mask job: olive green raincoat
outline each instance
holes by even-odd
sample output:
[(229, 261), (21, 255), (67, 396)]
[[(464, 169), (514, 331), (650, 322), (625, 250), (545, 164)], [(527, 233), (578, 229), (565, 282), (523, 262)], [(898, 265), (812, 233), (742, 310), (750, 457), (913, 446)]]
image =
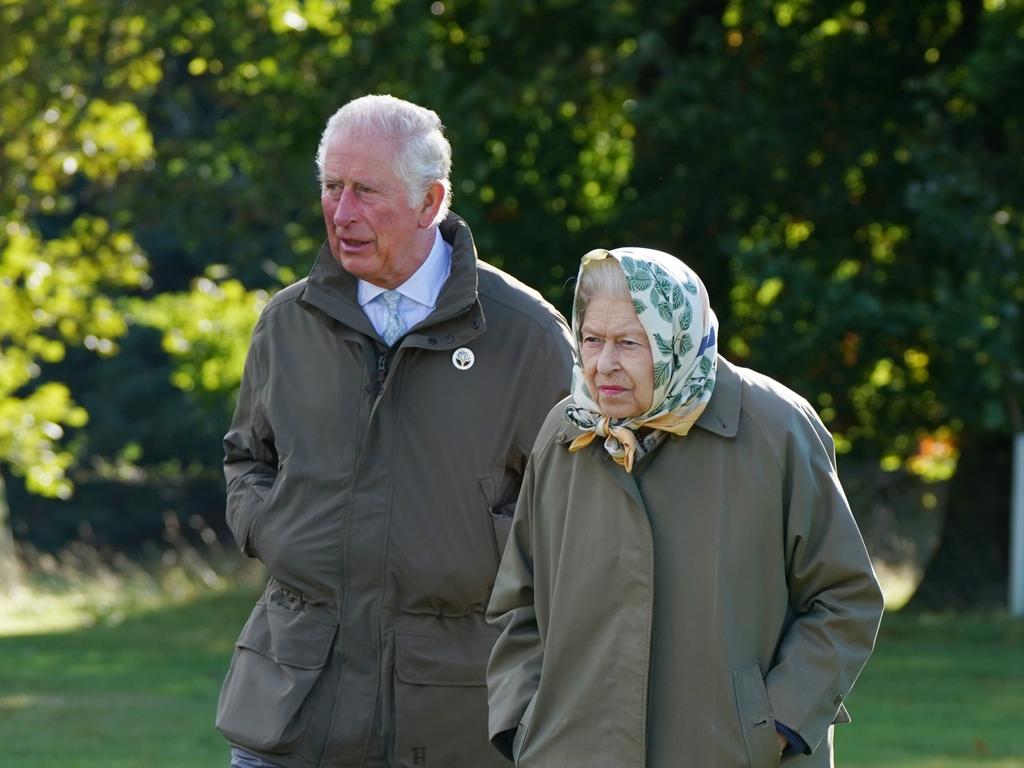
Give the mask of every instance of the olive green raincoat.
[(770, 379), (719, 358), (717, 382), (709, 404), (687, 437), (667, 436), (628, 473), (613, 461), (599, 441), (572, 455), (566, 447), (581, 432), (564, 421), (565, 402), (552, 409), (533, 450), (488, 615), (503, 630), (489, 663), (490, 731), (495, 744), (524, 768), (762, 768), (779, 764), (775, 720), (797, 731), (812, 753), (783, 758), (782, 764), (796, 768), (831, 766), (833, 724), (849, 721), (844, 700), (872, 650), (882, 610), (882, 596), (862, 540), (837, 477), (831, 436), (806, 401)]

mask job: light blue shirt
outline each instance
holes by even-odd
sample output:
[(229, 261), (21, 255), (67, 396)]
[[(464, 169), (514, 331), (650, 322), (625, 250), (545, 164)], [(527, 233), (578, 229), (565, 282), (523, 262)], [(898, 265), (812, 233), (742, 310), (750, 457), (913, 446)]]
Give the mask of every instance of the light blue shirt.
[[(435, 309), (438, 296), (450, 273), (452, 247), (441, 237), (439, 229), (435, 229), (435, 240), (430, 252), (419, 268), (403, 283), (395, 288), (401, 295), (398, 311), (409, 330), (420, 323)], [(387, 323), (387, 308), (381, 296), (386, 289), (359, 279), (357, 291), (357, 300), (376, 331), (382, 335)]]

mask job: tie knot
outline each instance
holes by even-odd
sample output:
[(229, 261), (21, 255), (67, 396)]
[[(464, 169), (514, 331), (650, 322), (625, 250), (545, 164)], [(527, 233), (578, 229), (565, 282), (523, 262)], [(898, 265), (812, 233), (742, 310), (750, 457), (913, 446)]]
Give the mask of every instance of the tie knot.
[(394, 313), (397, 309), (400, 301), (401, 295), (397, 290), (385, 290), (382, 295), (383, 296), (383, 300), (389, 312)]

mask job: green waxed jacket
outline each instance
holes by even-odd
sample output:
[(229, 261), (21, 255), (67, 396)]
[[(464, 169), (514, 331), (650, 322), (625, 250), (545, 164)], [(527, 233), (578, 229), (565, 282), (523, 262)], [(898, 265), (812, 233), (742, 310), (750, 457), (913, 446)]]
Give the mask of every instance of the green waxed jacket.
[(831, 437), (807, 402), (772, 380), (719, 358), (718, 379), (710, 403), (687, 437), (666, 436), (628, 474), (610, 459), (600, 440), (572, 455), (566, 447), (580, 432), (563, 419), (565, 402), (552, 409), (534, 447), (487, 617), (502, 629), (488, 668), (491, 737), (522, 768), (761, 768), (779, 764), (775, 720), (798, 732), (810, 753), (784, 757), (783, 766), (831, 766), (833, 724), (850, 720), (843, 702), (872, 650), (882, 611), (882, 596), (862, 540), (837, 477)]
[(501, 271), (478, 261), (470, 229), (452, 214), (440, 225), (443, 238), (453, 245), (452, 268), (433, 313), (388, 351), (356, 302), (356, 284), (324, 247), (309, 277), (281, 291), (268, 303), (254, 331), (234, 419), (226, 436), (227, 520), (242, 550), (265, 563), (270, 580), (239, 637), (218, 705), (217, 726), (232, 743), (283, 766), (405, 766), (485, 768), (507, 765), (487, 738), (485, 664), (497, 633), (483, 618), (529, 452), (545, 414), (568, 390), (573, 355), (564, 319), (535, 293)]

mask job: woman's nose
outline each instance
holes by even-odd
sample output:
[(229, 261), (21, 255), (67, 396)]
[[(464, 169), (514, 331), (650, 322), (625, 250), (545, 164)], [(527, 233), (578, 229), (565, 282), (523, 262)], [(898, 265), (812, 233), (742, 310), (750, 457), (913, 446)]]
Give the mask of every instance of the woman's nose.
[(616, 345), (611, 342), (606, 342), (602, 347), (601, 351), (598, 358), (598, 372), (605, 373), (613, 371), (618, 368), (618, 355)]

